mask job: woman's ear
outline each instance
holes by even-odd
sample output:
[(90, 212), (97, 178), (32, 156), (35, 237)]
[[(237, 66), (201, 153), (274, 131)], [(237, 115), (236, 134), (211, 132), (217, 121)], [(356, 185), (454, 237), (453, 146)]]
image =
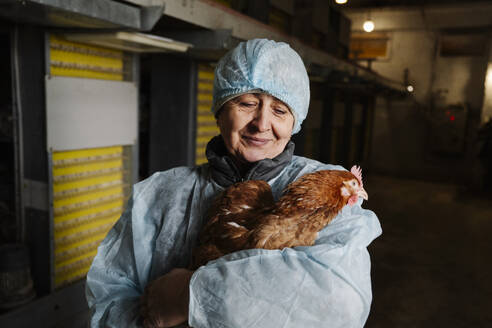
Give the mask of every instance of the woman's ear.
[(217, 126), (219, 126), (219, 122), (221, 114), (223, 110), (223, 107), (225, 106), (223, 106), (219, 108), (215, 115), (216, 123)]

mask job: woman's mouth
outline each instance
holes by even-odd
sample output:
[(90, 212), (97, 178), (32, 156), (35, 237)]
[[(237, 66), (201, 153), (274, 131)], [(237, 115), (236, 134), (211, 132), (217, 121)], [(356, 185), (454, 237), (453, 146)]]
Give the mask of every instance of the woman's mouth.
[(242, 137), (249, 145), (256, 146), (263, 146), (267, 144), (270, 140), (271, 139), (260, 138), (256, 137), (248, 136), (243, 135)]

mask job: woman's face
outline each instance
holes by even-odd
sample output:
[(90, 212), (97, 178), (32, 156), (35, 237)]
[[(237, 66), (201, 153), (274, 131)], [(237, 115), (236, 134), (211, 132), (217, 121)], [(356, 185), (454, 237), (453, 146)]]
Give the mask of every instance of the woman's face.
[(246, 94), (237, 97), (225, 103), (220, 112), (217, 121), (219, 127), (227, 149), (239, 162), (255, 162), (267, 158), (274, 158), (283, 151), (291, 136), (294, 122), (294, 118), (286, 104), (272, 96), (264, 94)]

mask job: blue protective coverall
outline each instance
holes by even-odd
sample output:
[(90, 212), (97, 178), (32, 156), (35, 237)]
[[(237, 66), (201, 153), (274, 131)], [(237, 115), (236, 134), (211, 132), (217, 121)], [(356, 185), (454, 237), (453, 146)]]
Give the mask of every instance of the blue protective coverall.
[[(372, 298), (370, 272), (370, 259), (366, 246), (382, 232), (379, 222), (374, 212), (361, 208), (361, 198), (358, 204), (345, 207), (333, 221), (321, 231), (314, 246), (269, 250), (258, 249), (246, 250), (227, 255), (196, 270), (190, 282), (189, 325), (193, 327), (297, 327), (345, 327), (362, 327), (368, 316)], [(158, 173), (135, 185), (126, 210), (100, 246), (87, 278), (86, 292), (92, 315), (91, 322), (93, 327), (138, 327), (139, 298), (149, 282), (177, 267), (187, 267), (208, 207), (212, 200), (223, 188), (212, 179), (210, 164), (193, 168), (181, 167)], [(304, 174), (323, 169), (344, 169), (339, 166), (327, 165), (306, 158), (294, 156), (279, 174), (268, 180), (277, 199), (288, 184)]]

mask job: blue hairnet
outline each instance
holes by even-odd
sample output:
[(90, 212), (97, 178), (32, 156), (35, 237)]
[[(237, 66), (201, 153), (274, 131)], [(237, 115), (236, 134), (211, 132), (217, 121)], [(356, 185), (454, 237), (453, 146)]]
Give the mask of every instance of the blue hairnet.
[(245, 93), (266, 93), (279, 99), (289, 106), (295, 121), (292, 134), (297, 133), (308, 112), (310, 94), (309, 85), (309, 79), (304, 65), (300, 57), (288, 44), (265, 39), (253, 39), (240, 43), (237, 47), (230, 51), (219, 61), (215, 71), (213, 93), (213, 101), (212, 110), (214, 114), (229, 100)]

